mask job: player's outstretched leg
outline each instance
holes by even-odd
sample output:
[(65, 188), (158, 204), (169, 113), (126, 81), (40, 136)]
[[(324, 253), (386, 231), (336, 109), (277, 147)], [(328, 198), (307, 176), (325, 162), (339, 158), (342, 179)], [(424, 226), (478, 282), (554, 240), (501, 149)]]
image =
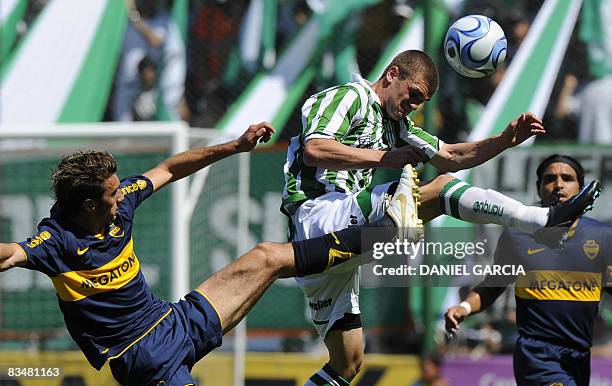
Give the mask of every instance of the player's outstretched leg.
[(424, 221), (428, 221), (440, 214), (446, 214), (462, 220), (474, 223), (492, 223), (516, 228), (532, 234), (544, 227), (561, 226), (574, 220), (586, 211), (590, 209), (594, 201), (598, 196), (601, 189), (599, 181), (594, 181), (583, 189), (572, 199), (551, 207), (545, 207), (527, 206), (494, 190), (479, 188), (448, 175), (444, 175), (437, 178), (420, 189), (423, 200), (423, 207)]
[[(277, 279), (319, 273), (351, 259), (372, 248), (372, 241), (362, 241), (363, 226), (356, 226), (315, 238), (283, 244), (264, 242), (259, 244), (235, 261), (214, 274), (196, 289), (204, 294), (215, 307), (221, 319), (223, 334), (232, 329), (248, 312), (271, 284)], [(366, 227), (379, 227), (381, 232), (377, 232), (378, 241), (391, 241), (396, 235), (395, 224), (387, 215)]]

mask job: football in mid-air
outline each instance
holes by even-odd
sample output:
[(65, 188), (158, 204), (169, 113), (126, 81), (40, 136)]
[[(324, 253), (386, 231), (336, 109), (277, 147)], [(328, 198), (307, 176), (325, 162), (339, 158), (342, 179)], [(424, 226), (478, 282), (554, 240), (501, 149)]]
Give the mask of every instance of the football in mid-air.
[(444, 50), (447, 60), (454, 70), (465, 77), (478, 78), (492, 74), (505, 59), (507, 48), (507, 43), (505, 35), (498, 23), (488, 17), (480, 15), (468, 15), (459, 19), (452, 24), (447, 33), (444, 42)]

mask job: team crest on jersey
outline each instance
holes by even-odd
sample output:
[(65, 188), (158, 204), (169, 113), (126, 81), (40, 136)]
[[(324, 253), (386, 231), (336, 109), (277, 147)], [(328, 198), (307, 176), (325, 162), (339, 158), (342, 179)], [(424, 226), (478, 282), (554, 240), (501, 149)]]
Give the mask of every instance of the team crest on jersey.
[(121, 227), (114, 224), (113, 225), (112, 223), (111, 228), (108, 234), (112, 237), (119, 238), (124, 236), (124, 231)]
[(26, 245), (30, 248), (34, 248), (39, 245), (43, 243), (45, 241), (51, 238), (51, 233), (47, 231), (43, 231), (38, 234), (38, 235), (33, 237)]
[(595, 240), (587, 240), (583, 246), (583, 251), (586, 257), (592, 260), (596, 258), (599, 252), (600, 248), (598, 244), (597, 244)]

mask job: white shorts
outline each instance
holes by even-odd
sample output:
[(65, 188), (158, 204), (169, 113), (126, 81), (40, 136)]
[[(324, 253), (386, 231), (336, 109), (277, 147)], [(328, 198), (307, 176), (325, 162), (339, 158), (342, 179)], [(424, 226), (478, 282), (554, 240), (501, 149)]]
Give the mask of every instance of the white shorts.
[[(297, 241), (320, 236), (335, 231), (377, 220), (383, 216), (385, 195), (393, 182), (375, 186), (369, 193), (369, 202), (372, 211), (368, 214), (369, 208), (366, 203), (364, 210), (360, 205), (356, 194), (349, 195), (338, 192), (331, 192), (301, 204), (291, 218), (294, 229), (293, 239)], [(320, 336), (324, 338), (333, 324), (347, 313), (360, 314), (359, 301), (359, 265), (363, 264), (358, 258), (342, 264), (322, 273), (296, 278), (297, 283), (304, 291), (307, 297), (313, 322)]]

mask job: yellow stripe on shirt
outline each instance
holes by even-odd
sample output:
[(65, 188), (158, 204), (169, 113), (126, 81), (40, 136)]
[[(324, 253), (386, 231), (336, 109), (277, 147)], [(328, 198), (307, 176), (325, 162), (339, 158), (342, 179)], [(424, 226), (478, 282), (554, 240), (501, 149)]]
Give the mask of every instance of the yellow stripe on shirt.
[(128, 244), (120, 253), (116, 258), (104, 265), (93, 270), (73, 271), (63, 273), (51, 278), (59, 297), (63, 300), (69, 302), (77, 301), (98, 293), (102, 293), (119, 289), (135, 278), (140, 270), (139, 262), (134, 252), (132, 239)]
[(517, 297), (522, 299), (541, 300), (585, 301), (589, 302), (592, 301), (598, 302), (601, 297), (601, 292), (602, 274), (593, 272), (566, 271), (548, 270), (534, 270), (518, 276), (515, 287), (515, 293)]

